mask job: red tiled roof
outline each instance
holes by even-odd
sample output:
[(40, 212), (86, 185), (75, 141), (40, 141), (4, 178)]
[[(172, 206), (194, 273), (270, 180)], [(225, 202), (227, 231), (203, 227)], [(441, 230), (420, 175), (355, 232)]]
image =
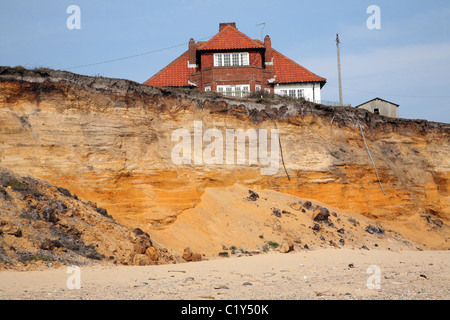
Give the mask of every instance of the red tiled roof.
[[(276, 76), (274, 83), (289, 83), (312, 82), (320, 82), (325, 83), (326, 79), (315, 74), (305, 68), (272, 48), (273, 56), (273, 66), (269, 65), (265, 66), (269, 70), (273, 70)], [(221, 30), (218, 34), (206, 42), (199, 42), (196, 44), (197, 50), (216, 50), (239, 49), (264, 48), (264, 44), (260, 41), (251, 39), (233, 27), (228, 25)], [(173, 87), (190, 86), (188, 82), (189, 74), (193, 70), (188, 70), (189, 51), (187, 51), (144, 83), (151, 86), (166, 87)]]
[(152, 77), (143, 83), (147, 85), (159, 87), (175, 87), (188, 86), (188, 68), (189, 52), (187, 51), (179, 57)]
[(310, 82), (324, 82), (327, 80), (313, 73), (287, 57), (272, 48), (273, 54), (273, 67), (275, 72), (276, 78), (275, 83), (287, 83)]
[(227, 25), (217, 34), (207, 42), (198, 46), (198, 50), (216, 50), (239, 49), (243, 49), (264, 48), (264, 45), (250, 38), (235, 28), (229, 25)]

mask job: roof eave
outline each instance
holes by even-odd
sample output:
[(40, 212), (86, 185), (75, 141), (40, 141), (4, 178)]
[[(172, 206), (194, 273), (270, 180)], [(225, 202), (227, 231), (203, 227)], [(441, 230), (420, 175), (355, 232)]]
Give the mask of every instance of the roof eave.
[(303, 83), (301, 84), (310, 83), (319, 83), (321, 86), (322, 89), (325, 84), (326, 84), (326, 78), (325, 80), (309, 81), (300, 81), (282, 82), (273, 82), (272, 84), (290, 84), (294, 84)]
[(354, 107), (355, 108), (357, 108), (361, 106), (371, 102), (375, 100), (380, 100), (384, 102), (386, 102), (393, 105), (397, 107), (399, 107), (399, 104), (396, 104), (386, 100), (382, 99), (378, 97), (374, 98), (363, 103)]

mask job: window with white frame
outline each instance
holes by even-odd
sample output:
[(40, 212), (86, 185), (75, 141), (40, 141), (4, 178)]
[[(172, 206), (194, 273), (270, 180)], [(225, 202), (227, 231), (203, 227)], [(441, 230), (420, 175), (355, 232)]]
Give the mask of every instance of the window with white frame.
[(231, 60), (231, 54), (224, 54), (223, 57), (223, 66), (230, 66), (232, 65)]
[(241, 66), (245, 66), (249, 65), (249, 53), (216, 53), (218, 54), (214, 54), (214, 66), (217, 67)]
[(223, 55), (221, 54), (214, 54), (214, 66), (223, 66)]
[(218, 85), (217, 88), (217, 92), (221, 93), (227, 96), (240, 97), (247, 97), (250, 91), (250, 86), (248, 85)]
[(240, 64), (240, 58), (239, 53), (233, 53), (232, 56), (232, 64), (235, 65), (235, 66)]
[(303, 89), (292, 88), (292, 89), (287, 88), (285, 89), (278, 89), (280, 90), (276, 91), (276, 94), (283, 96), (287, 96), (291, 98), (305, 98), (305, 90)]
[(261, 85), (255, 85), (255, 91), (261, 91)]
[(249, 65), (249, 53), (241, 53), (240, 56), (240, 65), (245, 66)]
[(205, 89), (206, 93), (207, 92), (211, 91), (211, 86), (206, 86)]

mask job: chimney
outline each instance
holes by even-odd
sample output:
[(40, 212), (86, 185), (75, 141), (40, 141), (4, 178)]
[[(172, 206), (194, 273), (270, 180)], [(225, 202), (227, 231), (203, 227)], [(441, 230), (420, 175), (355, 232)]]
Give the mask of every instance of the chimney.
[(229, 25), (230, 26), (236, 29), (236, 23), (234, 22), (230, 23), (220, 23), (219, 26), (219, 32), (223, 30), (225, 27)]
[(189, 65), (196, 65), (196, 46), (195, 42), (193, 38), (191, 38), (189, 42)]
[(265, 63), (267, 64), (271, 64), (273, 59), (272, 48), (271, 44), (271, 40), (269, 36), (267, 34), (264, 39), (264, 45), (266, 49), (265, 56)]

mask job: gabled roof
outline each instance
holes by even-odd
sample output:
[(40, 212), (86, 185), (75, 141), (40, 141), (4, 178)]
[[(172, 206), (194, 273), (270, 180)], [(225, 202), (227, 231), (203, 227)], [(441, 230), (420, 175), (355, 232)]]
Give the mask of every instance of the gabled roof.
[(265, 48), (264, 45), (250, 38), (235, 28), (230, 25), (226, 25), (221, 31), (208, 41), (196, 47), (199, 50), (219, 50), (242, 49), (261, 49)]
[(188, 68), (189, 52), (187, 51), (156, 74), (145, 82), (142, 84), (158, 87), (177, 87), (188, 86)]
[(370, 100), (354, 107), (355, 108), (357, 108), (361, 106), (371, 102), (375, 100), (379, 100), (385, 102), (396, 106), (399, 107), (399, 105), (383, 99), (377, 97), (375, 98)]
[[(261, 41), (251, 39), (231, 25), (226, 25), (213, 37), (208, 42), (196, 42), (196, 50), (201, 52), (209, 50), (214, 51), (244, 49), (265, 49), (265, 44)], [(293, 83), (318, 82), (323, 86), (327, 80), (315, 74), (300, 65), (272, 48), (271, 47), (273, 58), (273, 65), (266, 65), (267, 70), (273, 70), (275, 75), (275, 81), (271, 84), (282, 83)], [(193, 86), (188, 81), (190, 73), (199, 71), (188, 68), (189, 51), (187, 51), (144, 83), (148, 85), (162, 87), (172, 87)]]
[(288, 83), (311, 82), (321, 82), (325, 83), (326, 79), (319, 76), (313, 73), (305, 68), (272, 48), (273, 56), (273, 65), (276, 77), (275, 83)]

